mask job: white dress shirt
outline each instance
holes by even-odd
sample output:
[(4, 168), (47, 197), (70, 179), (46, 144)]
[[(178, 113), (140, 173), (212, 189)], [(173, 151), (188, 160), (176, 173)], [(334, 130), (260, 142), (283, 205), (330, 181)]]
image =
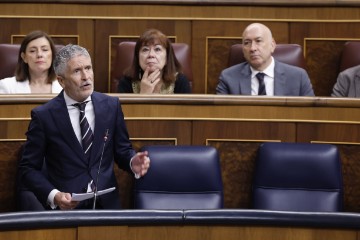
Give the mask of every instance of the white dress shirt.
[[(82, 139), (80, 123), (79, 119), (80, 115), (80, 112), (78, 107), (72, 105), (79, 102), (72, 99), (67, 95), (65, 91), (64, 92), (64, 98), (66, 103), (70, 118), (72, 126), (74, 130), (76, 136), (80, 144), (82, 145)], [(91, 96), (90, 96), (83, 102), (88, 101), (85, 108), (85, 115), (88, 122), (92, 131), (93, 132), (94, 132), (95, 126), (95, 116), (93, 104), (91, 100)]]
[[(274, 96), (274, 72), (275, 62), (272, 56), (271, 59), (271, 63), (267, 68), (262, 71), (265, 75), (264, 76), (264, 80), (266, 92), (267, 97), (268, 96)], [(256, 79), (256, 74), (260, 72), (256, 70), (251, 67), (250, 67), (252, 72), (251, 77), (251, 95), (258, 95), (259, 82), (257, 78)]]

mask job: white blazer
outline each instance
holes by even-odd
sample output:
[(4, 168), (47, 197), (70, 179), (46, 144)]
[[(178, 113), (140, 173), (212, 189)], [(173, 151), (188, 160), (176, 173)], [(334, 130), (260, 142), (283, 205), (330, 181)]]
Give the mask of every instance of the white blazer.
[[(31, 93), (30, 84), (29, 80), (21, 81), (23, 82), (18, 81), (17, 82), (15, 77), (8, 77), (10, 78), (5, 78), (1, 80), (0, 81), (0, 94), (24, 94)], [(62, 89), (61, 85), (60, 85), (56, 79), (52, 83), (52, 93), (60, 93)]]

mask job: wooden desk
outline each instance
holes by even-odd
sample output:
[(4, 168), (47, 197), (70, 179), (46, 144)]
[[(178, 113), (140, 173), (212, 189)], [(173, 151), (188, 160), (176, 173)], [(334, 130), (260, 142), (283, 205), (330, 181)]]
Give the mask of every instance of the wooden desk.
[(195, 240), (221, 239), (234, 240), (238, 239), (247, 240), (279, 239), (290, 240), (315, 240), (319, 239), (340, 240), (358, 240), (360, 215), (352, 213), (312, 213), (280, 212), (231, 209), (229, 210), (188, 210), (166, 211), (146, 210), (92, 211), (55, 211), (0, 214), (0, 239), (38, 239), (59, 239), (80, 240), (103, 239), (124, 239), (131, 240), (139, 239), (156, 240), (160, 239)]
[[(345, 193), (345, 211), (360, 212), (360, 163), (359, 159), (360, 145), (360, 99), (339, 98), (263, 97), (204, 95), (142, 95), (124, 94), (120, 95), (110, 94), (120, 98), (130, 136), (133, 144), (136, 149), (148, 144), (170, 144), (211, 145), (217, 148), (220, 153), (226, 208), (249, 208), (253, 167), (257, 149), (262, 142), (271, 141), (298, 142), (329, 143), (337, 145), (341, 154), (343, 169)], [(13, 195), (11, 190), (14, 186), (18, 148), (24, 140), (30, 117), (30, 110), (34, 107), (48, 101), (54, 95), (16, 95), (7, 96), (3, 95), (0, 99), (0, 168), (4, 173), (0, 182), (0, 211), (11, 211), (13, 207)], [(122, 200), (125, 208), (131, 208), (131, 202), (132, 178), (117, 169), (116, 173), (120, 183)]]

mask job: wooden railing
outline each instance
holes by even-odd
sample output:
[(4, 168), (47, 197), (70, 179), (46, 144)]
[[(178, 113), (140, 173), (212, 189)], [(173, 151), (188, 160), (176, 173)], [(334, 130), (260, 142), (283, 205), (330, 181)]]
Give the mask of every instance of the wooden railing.
[[(144, 0), (59, 0), (55, 2), (69, 4), (85, 3), (88, 4), (151, 4), (174, 5), (238, 5), (255, 5), (288, 6), (359, 6), (360, 4), (358, 1), (354, 0), (301, 0), (288, 1), (286, 0), (208, 0)], [(0, 0), (0, 2), (27, 3), (52, 3), (55, 1), (49, 0), (15, 0), (11, 1), (7, 0)]]
[[(238, 96), (223, 96), (207, 94), (199, 95), (159, 95), (109, 94), (120, 99), (125, 116), (127, 126), (134, 148), (138, 149), (144, 145), (155, 144), (200, 145), (210, 145), (216, 147), (220, 152), (225, 198), (225, 208), (250, 208), (250, 199), (252, 175), (257, 148), (263, 142), (272, 141), (295, 142), (330, 143), (338, 146), (341, 155), (344, 179), (345, 211), (360, 212), (360, 161), (359, 157), (360, 147), (360, 99), (340, 98), (296, 97), (260, 97)], [(25, 135), (30, 119), (30, 113), (31, 109), (50, 100), (55, 95), (2, 95), (0, 99), (0, 164), (3, 179), (0, 183), (0, 211), (10, 211), (14, 209), (14, 196), (12, 190), (15, 186), (15, 178), (18, 149), (25, 140)], [(122, 200), (124, 208), (132, 208), (132, 178), (122, 171), (116, 170), (117, 177), (120, 185)]]
[(156, 240), (161, 239), (168, 240), (202, 240), (219, 239), (236, 240), (240, 239), (245, 240), (281, 239), (288, 240), (310, 240), (319, 239), (342, 240), (358, 240), (360, 215), (355, 213), (281, 212), (236, 209), (220, 210), (188, 210), (135, 210), (105, 211), (101, 210), (81, 211), (58, 211), (11, 213), (0, 214), (0, 239), (12, 240), (33, 239), (41, 240), (46, 239), (88, 240), (97, 239), (121, 239), (134, 240), (139, 239)]
[(4, 1), (0, 2), (0, 26), (4, 26), (1, 30), (0, 43), (20, 43), (25, 35), (35, 29), (40, 29), (50, 34), (56, 43), (64, 45), (70, 43), (79, 44), (87, 48), (91, 54), (94, 66), (95, 82), (95, 89), (100, 92), (110, 93), (113, 89), (112, 72), (116, 55), (116, 46), (122, 41), (135, 41), (142, 32), (149, 28), (156, 28), (161, 30), (174, 42), (189, 44), (192, 55), (193, 83), (193, 94), (214, 94), (220, 72), (227, 67), (227, 62), (231, 45), (241, 43), (243, 29), (252, 22), (260, 22), (269, 26), (277, 43), (293, 43), (302, 46), (308, 71), (316, 96), (330, 96), (333, 87), (339, 72), (339, 65), (344, 44), (348, 41), (360, 41), (359, 1), (351, 0), (310, 0), (294, 1), (282, 0), (272, 1), (260, 0), (256, 1), (228, 0), (204, 0), (152, 1), (108, 0), (84, 1), (80, 0), (46, 1)]

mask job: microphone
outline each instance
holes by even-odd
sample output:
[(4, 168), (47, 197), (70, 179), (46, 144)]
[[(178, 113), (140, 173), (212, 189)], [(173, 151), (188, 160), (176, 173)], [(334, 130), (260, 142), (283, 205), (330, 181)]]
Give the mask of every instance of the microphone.
[(97, 208), (96, 207), (96, 203), (98, 190), (98, 181), (101, 167), (104, 151), (105, 145), (107, 141), (109, 134), (109, 129), (106, 129), (106, 131), (104, 137), (104, 141), (102, 150), (100, 160), (98, 169), (96, 179), (95, 187), (94, 192), (93, 209)]

